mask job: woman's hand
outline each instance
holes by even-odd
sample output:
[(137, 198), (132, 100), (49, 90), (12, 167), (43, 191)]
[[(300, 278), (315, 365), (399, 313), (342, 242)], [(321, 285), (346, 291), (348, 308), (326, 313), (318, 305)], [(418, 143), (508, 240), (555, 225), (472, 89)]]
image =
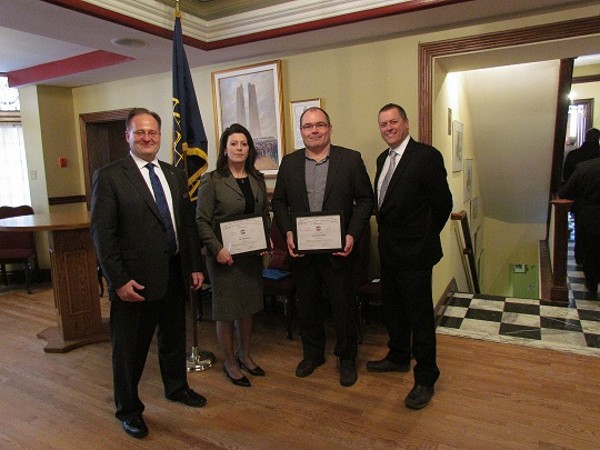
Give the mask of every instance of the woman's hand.
[(232, 256), (228, 250), (224, 248), (222, 248), (219, 252), (216, 257), (217, 262), (220, 264), (227, 265), (231, 266), (234, 262)]

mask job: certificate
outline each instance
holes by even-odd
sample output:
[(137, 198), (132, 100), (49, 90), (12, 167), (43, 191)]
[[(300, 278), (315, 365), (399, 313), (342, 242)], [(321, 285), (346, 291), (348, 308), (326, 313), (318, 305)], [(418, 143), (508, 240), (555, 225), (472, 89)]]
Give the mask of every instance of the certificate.
[(294, 236), (297, 253), (309, 253), (314, 252), (327, 253), (341, 251), (344, 246), (342, 223), (343, 225), (341, 213), (331, 212), (320, 212), (294, 216), (295, 231)]
[(264, 217), (254, 215), (220, 222), (219, 227), (223, 246), (233, 255), (237, 254), (256, 253), (269, 249), (269, 245), (266, 233), (266, 225)]

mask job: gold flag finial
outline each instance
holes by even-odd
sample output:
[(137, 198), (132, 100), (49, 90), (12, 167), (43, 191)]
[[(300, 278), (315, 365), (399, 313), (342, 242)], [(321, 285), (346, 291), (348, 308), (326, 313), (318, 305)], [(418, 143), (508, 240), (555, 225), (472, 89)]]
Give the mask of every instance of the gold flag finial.
[(179, 0), (175, 0), (175, 17), (180, 17)]

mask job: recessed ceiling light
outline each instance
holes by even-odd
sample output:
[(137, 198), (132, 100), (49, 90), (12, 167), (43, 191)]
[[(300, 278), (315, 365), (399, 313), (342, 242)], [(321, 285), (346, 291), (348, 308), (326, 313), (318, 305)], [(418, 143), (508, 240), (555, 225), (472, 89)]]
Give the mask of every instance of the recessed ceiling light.
[(138, 39), (128, 38), (118, 38), (110, 40), (112, 44), (117, 46), (124, 47), (137, 48), (144, 47), (148, 44), (146, 42)]

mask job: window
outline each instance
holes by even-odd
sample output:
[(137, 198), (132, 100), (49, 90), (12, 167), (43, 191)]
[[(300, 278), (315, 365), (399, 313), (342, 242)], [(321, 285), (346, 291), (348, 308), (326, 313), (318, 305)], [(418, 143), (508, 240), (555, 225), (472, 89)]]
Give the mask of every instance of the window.
[(25, 149), (23, 141), (23, 132), (21, 123), (20, 106), (18, 94), (18, 90), (8, 86), (8, 80), (6, 76), (0, 76), (0, 205), (9, 206), (31, 205), (31, 201), (28, 177), (28, 172)]

